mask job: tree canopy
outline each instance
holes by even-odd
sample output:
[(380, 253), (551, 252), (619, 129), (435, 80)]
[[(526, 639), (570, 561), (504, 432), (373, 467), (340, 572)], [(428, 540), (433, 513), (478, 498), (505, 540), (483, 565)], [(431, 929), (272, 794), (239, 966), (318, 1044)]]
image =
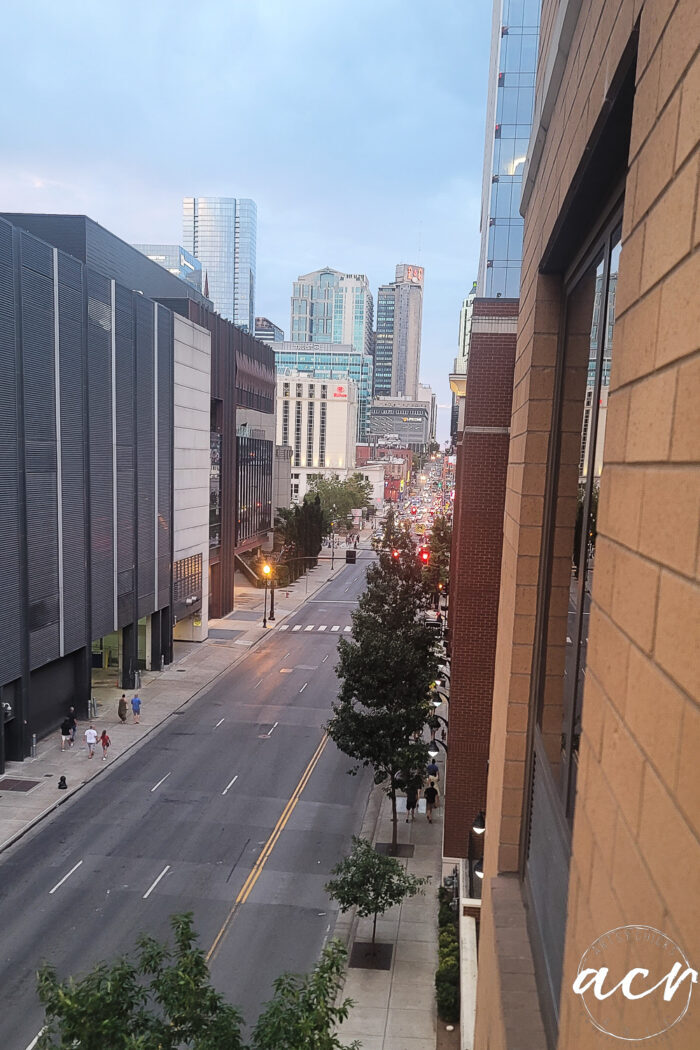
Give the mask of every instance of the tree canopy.
[(427, 879), (409, 874), (395, 858), (378, 853), (369, 841), (353, 835), (353, 845), (351, 853), (340, 862), (331, 872), (337, 877), (328, 882), (325, 888), (329, 895), (339, 903), (342, 913), (355, 906), (360, 917), (373, 916), (373, 926), (372, 945), (375, 945), (377, 917), (406, 898), (420, 893)]
[[(392, 802), (393, 831), (392, 844), (395, 850), (397, 839), (396, 793), (399, 787), (425, 768), (427, 761), (427, 746), (420, 737), (431, 711), (429, 696), (438, 666), (434, 650), (434, 634), (425, 625), (422, 614), (427, 605), (427, 593), (422, 583), (417, 551), (408, 531), (401, 528), (390, 534), (392, 546), (380, 551), (378, 561), (367, 569), (367, 587), (352, 615), (352, 638), (339, 640), (339, 663), (336, 669), (341, 685), (327, 730), (339, 748), (356, 762), (353, 772), (362, 766), (372, 767), (376, 784), (384, 784)], [(394, 528), (390, 517), (386, 529)]]
[(330, 525), (332, 521), (339, 525), (345, 525), (351, 510), (367, 507), (371, 503), (372, 489), (370, 482), (366, 480), (361, 473), (357, 472), (342, 481), (336, 474), (312, 475), (309, 479), (309, 491), (305, 500), (318, 495), (324, 516), (326, 531), (330, 531)]
[(337, 1003), (344, 968), (345, 948), (336, 940), (326, 946), (312, 974), (302, 976), (285, 974), (275, 981), (273, 998), (265, 1005), (254, 1029), (250, 1045), (242, 1039), (242, 1015), (211, 987), (204, 952), (197, 946), (190, 913), (171, 918), (175, 944), (171, 948), (147, 937), (140, 938), (135, 956), (121, 958), (112, 964), (102, 963), (82, 978), (59, 981), (54, 968), (44, 964), (38, 974), (39, 997), (45, 1009), (45, 1023), (36, 1050), (148, 1050), (355, 1050), (356, 1044), (344, 1048), (336, 1033), (337, 1026), (346, 1019), (353, 1004), (349, 998)]

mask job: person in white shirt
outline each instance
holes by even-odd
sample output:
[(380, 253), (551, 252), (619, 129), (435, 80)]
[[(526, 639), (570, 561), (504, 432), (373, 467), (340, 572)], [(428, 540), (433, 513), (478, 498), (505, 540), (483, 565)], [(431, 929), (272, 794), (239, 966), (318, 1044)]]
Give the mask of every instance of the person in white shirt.
[(94, 756), (95, 748), (98, 738), (98, 734), (94, 727), (91, 724), (88, 729), (86, 729), (84, 734), (88, 750), (88, 756), (90, 759)]

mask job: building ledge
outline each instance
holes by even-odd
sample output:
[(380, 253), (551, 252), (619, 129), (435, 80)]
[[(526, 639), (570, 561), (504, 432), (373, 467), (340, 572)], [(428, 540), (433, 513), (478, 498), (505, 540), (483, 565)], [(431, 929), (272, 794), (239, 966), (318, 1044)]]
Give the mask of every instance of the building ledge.
[(457, 397), (466, 397), (466, 384), (467, 378), (466, 373), (452, 373), (449, 375), (450, 389)]

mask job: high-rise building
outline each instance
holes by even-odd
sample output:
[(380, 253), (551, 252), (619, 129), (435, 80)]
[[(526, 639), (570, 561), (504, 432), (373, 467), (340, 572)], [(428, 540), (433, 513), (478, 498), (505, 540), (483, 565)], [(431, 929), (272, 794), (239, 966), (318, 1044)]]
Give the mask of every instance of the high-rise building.
[(351, 345), (358, 351), (371, 355), (373, 343), (373, 299), (367, 277), (362, 274), (346, 274), (328, 267), (301, 276), (294, 282), (291, 305), (290, 337), (293, 342), (333, 343)]
[(217, 311), (225, 318), (252, 334), (255, 322), (255, 301), (257, 210), (255, 202), (251, 199), (223, 197), (184, 197), (183, 202), (183, 244), (200, 261), (205, 277), (205, 288)]
[(540, 0), (494, 0), (482, 191), (481, 246), (477, 291), (479, 297), (502, 297), (517, 298), (519, 294), (522, 253), (523, 223), (520, 211), (523, 172), (525, 166), (532, 122), (539, 28)]
[(458, 353), (454, 360), (453, 370), (450, 376), (450, 386), (452, 394), (450, 433), (453, 444), (457, 441), (457, 433), (462, 430), (464, 424), (463, 417), (464, 400), (466, 393), (466, 381), (473, 312), (476, 295), (476, 283), (475, 281), (469, 294), (463, 301), (460, 313), (458, 348)]
[(284, 331), (267, 317), (255, 317), (255, 329), (254, 333), (255, 337), (265, 342), (280, 342), (284, 341)]
[(202, 267), (200, 261), (192, 254), (180, 245), (164, 244), (133, 244), (133, 246), (153, 261), (164, 267), (171, 273), (191, 284), (201, 292), (203, 287)]
[(372, 394), (372, 357), (350, 345), (319, 343), (303, 344), (286, 341), (269, 343), (275, 351), (276, 367), (278, 374), (292, 370), (314, 375), (319, 380), (341, 380), (347, 377), (353, 380), (357, 387), (358, 406), (356, 432), (356, 443), (362, 443), (367, 440), (369, 421), (369, 411)]
[(407, 397), (415, 399), (417, 395), (420, 361), (423, 285), (424, 272), (422, 267), (400, 263), (396, 268), (395, 282), (381, 286), (378, 291), (377, 326), (375, 337), (375, 375), (374, 396), (379, 397)]

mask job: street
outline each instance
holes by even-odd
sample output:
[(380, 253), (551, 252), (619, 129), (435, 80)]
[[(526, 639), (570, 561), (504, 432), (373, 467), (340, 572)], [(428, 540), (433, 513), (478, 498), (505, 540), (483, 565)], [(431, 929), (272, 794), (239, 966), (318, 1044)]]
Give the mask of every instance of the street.
[(213, 983), (253, 1023), (279, 972), (312, 968), (337, 915), (322, 889), (330, 870), (348, 848), (351, 835), (359, 830), (371, 781), (370, 775), (347, 776), (350, 763), (322, 733), (338, 688), (334, 671), (338, 636), (349, 636), (350, 614), (363, 587), (364, 569), (372, 555), (363, 550), (356, 565), (341, 566), (337, 576), (285, 623), (274, 629), (236, 668), (216, 681), (206, 694), (169, 718), (144, 746), (115, 763), (114, 768), (76, 796), (0, 858), (0, 985), (2, 989), (1, 1050), (26, 1050), (42, 1026), (43, 1013), (36, 994), (36, 968), (44, 959), (56, 967), (60, 976), (83, 973), (99, 960), (111, 960), (132, 948), (140, 932), (166, 939), (171, 914), (192, 910), (201, 946), (209, 953)]

